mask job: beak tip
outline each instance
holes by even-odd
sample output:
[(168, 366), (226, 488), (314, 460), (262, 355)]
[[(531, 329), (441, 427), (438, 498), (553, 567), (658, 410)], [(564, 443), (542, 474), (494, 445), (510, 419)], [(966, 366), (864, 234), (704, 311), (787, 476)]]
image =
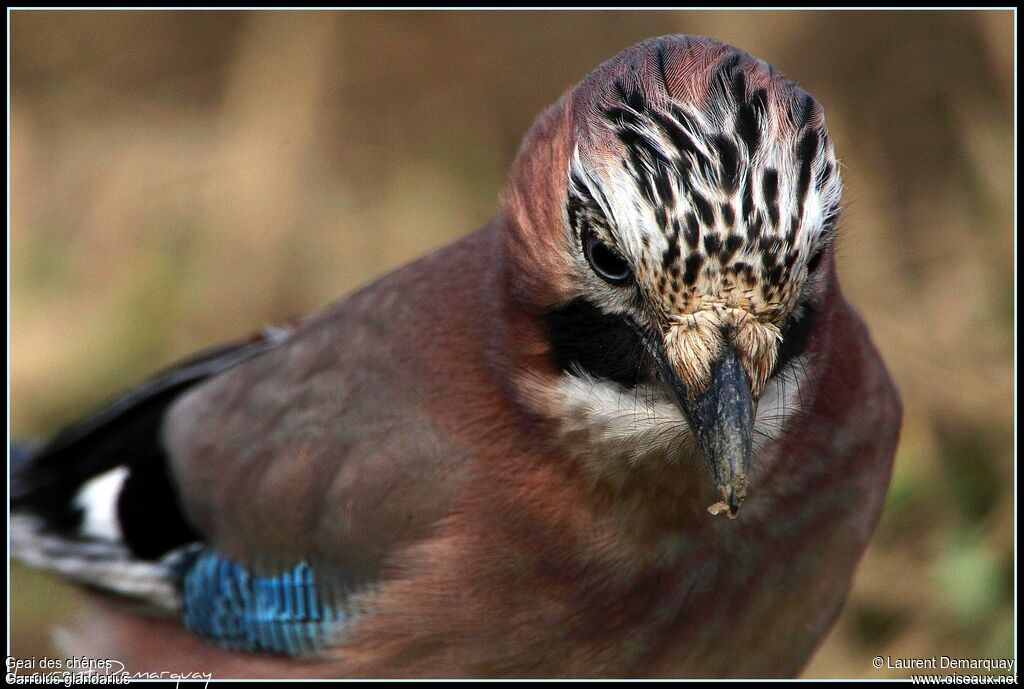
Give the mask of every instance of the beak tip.
[(720, 485), (719, 489), (722, 496), (721, 500), (708, 507), (708, 512), (714, 515), (724, 513), (731, 519), (736, 519), (738, 516), (739, 509), (746, 496), (746, 477), (744, 472), (738, 472), (731, 483)]
[(724, 501), (718, 501), (708, 507), (707, 510), (710, 514), (714, 515), (725, 514), (731, 519), (736, 519), (738, 516), (738, 505), (731, 505)]

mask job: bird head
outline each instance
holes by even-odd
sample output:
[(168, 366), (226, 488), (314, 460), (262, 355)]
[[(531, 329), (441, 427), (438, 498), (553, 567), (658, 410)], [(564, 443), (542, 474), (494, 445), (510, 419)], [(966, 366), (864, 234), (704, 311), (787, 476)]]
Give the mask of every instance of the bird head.
[[(565, 376), (590, 383), (656, 389), (677, 410), (679, 421), (701, 454), (722, 500), (710, 509), (735, 516), (746, 494), (758, 404), (770, 383), (793, 358), (782, 355), (810, 304), (820, 298), (831, 278), (831, 246), (842, 186), (821, 106), (800, 87), (757, 58), (728, 45), (694, 36), (668, 36), (642, 42), (600, 66), (539, 119), (514, 165), (504, 202), (510, 221), (505, 243), (521, 289), (545, 314), (552, 357)], [(626, 400), (650, 399), (645, 395), (624, 395)]]

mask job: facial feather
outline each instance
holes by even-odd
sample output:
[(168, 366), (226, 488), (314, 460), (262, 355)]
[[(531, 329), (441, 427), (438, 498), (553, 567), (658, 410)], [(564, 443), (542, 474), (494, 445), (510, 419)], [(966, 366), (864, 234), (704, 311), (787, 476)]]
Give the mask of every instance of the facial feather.
[[(740, 51), (704, 46), (699, 60), (680, 60), (678, 41), (648, 45), (639, 79), (629, 72), (630, 59), (599, 70), (580, 87), (575, 146), (567, 174), (567, 233), (572, 242), (592, 230), (629, 260), (642, 296), (639, 316), (661, 329), (683, 377), (696, 391), (706, 385), (710, 363), (719, 351), (722, 332), (728, 333), (749, 376), (754, 396), (760, 393), (774, 367), (781, 326), (801, 296), (811, 260), (831, 241), (842, 187), (821, 107), (804, 91), (760, 61)], [(627, 310), (624, 298), (603, 300), (608, 310)], [(666, 72), (669, 65), (690, 65), (687, 73)]]

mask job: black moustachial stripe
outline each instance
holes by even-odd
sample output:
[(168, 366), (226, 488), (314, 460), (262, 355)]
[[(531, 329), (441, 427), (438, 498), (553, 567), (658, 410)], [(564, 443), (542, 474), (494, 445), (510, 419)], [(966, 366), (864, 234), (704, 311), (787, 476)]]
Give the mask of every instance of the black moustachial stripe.
[(785, 369), (790, 362), (805, 351), (816, 320), (816, 311), (809, 305), (805, 304), (802, 308), (802, 313), (800, 317), (787, 323), (781, 331), (782, 340), (778, 350), (774, 372), (777, 373)]
[(628, 387), (634, 386), (647, 379), (645, 360), (646, 350), (637, 333), (624, 316), (607, 314), (583, 298), (578, 298), (546, 314), (545, 318), (551, 349), (551, 356), (556, 367), (563, 372), (581, 371), (597, 378), (610, 380)]

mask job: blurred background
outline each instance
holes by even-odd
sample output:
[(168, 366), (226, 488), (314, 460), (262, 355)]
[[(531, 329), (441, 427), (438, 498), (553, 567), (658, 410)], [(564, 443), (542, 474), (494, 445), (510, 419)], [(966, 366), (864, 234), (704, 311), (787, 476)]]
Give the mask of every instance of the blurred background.
[[(886, 510), (842, 616), (804, 674), (808, 677), (893, 677), (871, 666), (873, 656), (1010, 657), (1014, 648), (1013, 274), (1014, 26), (1012, 12), (68, 12), (14, 11), (10, 16), (10, 412), (12, 433), (19, 437), (47, 435), (153, 371), (201, 348), (317, 308), (406, 261), (477, 228), (493, 214), (506, 169), (534, 116), (601, 62), (640, 39), (664, 33), (699, 33), (725, 40), (758, 55), (806, 87), (824, 106), (843, 168), (847, 207), (841, 238), (840, 272), (849, 298), (861, 309), (903, 392), (906, 420)], [(79, 603), (73, 590), (52, 578), (12, 565), (10, 651), (16, 656), (53, 654), (53, 633)]]

